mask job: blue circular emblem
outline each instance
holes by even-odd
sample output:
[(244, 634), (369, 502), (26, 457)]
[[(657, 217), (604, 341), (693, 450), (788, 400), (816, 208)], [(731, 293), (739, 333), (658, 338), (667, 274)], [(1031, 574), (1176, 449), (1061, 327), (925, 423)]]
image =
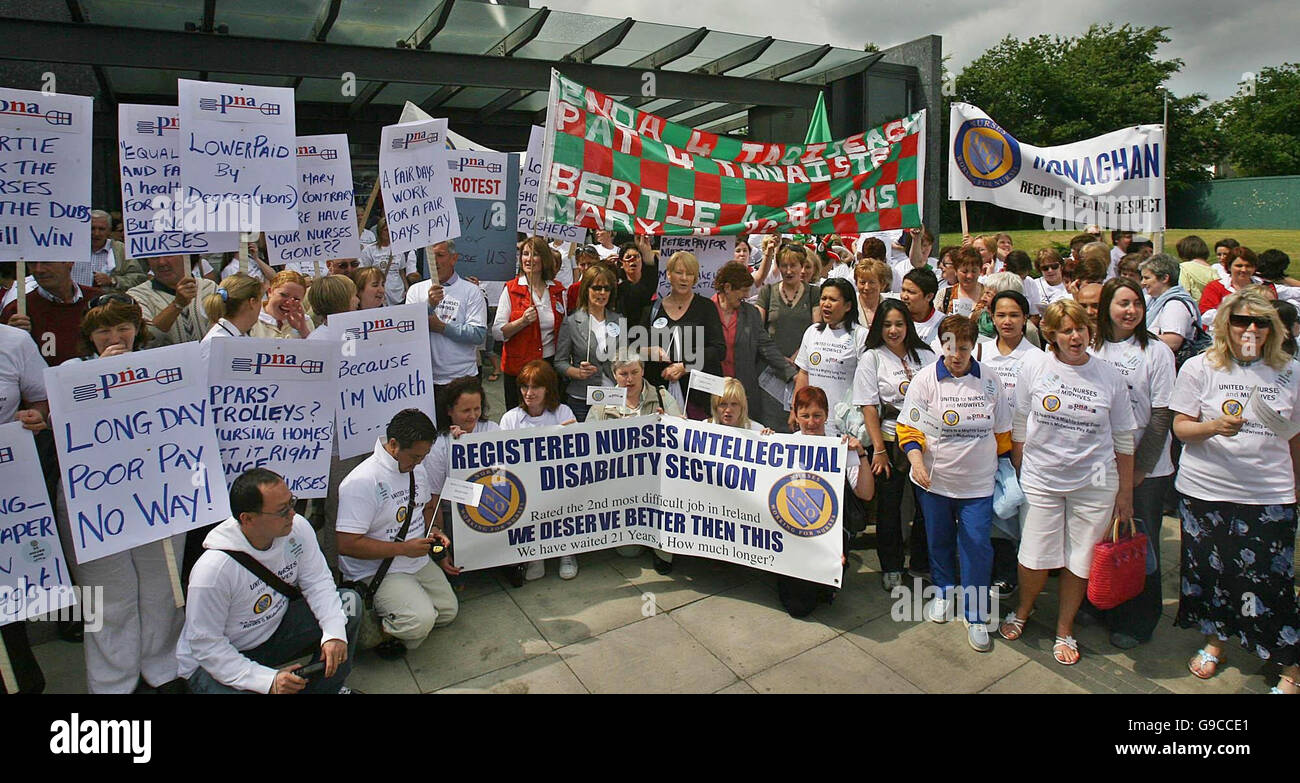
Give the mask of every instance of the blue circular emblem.
[(961, 172), (974, 186), (987, 188), (1000, 187), (1015, 178), (1021, 168), (1021, 157), (1018, 143), (1012, 136), (990, 119), (980, 118), (965, 121), (957, 131), (952, 152), (954, 161)]
[(467, 477), (465, 481), (482, 484), (483, 488), (479, 507), (469, 507), (463, 504), (456, 504), (461, 518), (472, 529), (486, 533), (498, 532), (509, 528), (521, 517), (526, 505), (526, 495), (522, 483), (514, 474), (499, 468), (488, 468), (476, 472)]
[(774, 484), (769, 494), (769, 509), (775, 521), (786, 530), (800, 537), (815, 537), (828, 532), (834, 528), (839, 516), (838, 504), (832, 487), (821, 477), (813, 473), (795, 472), (782, 477)]

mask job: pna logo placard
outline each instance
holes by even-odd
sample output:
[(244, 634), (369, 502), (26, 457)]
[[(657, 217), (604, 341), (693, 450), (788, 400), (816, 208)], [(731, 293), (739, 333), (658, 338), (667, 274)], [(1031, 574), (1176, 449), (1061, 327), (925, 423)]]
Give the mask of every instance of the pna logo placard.
[(418, 146), (428, 144), (436, 144), (441, 142), (440, 134), (432, 131), (414, 131), (406, 133), (402, 138), (392, 138), (392, 149), (408, 149), (413, 146)]
[(72, 112), (57, 110), (51, 110), (43, 113), (36, 102), (14, 101), (0, 99), (0, 114), (35, 119), (43, 119), (47, 124), (72, 126)]
[(170, 117), (158, 116), (153, 121), (137, 120), (137, 134), (163, 136), (165, 132), (175, 132), (179, 130), (179, 116), (174, 116)]
[(247, 372), (257, 375), (274, 370), (288, 370), (295, 371), (305, 374), (319, 374), (323, 372), (323, 362), (318, 360), (307, 360), (300, 363), (296, 355), (288, 354), (257, 353), (254, 358), (244, 357), (236, 357), (231, 360), (231, 371), (236, 372)]
[(298, 158), (309, 157), (318, 157), (324, 160), (336, 160), (338, 156), (338, 151), (331, 148), (318, 148), (314, 145), (310, 146), (298, 146), (296, 154)]
[(215, 98), (199, 98), (199, 110), (214, 112), (224, 115), (239, 109), (255, 111), (267, 116), (278, 116), (281, 112), (280, 104), (273, 102), (267, 102), (259, 104), (255, 98), (251, 96), (222, 94)]
[(391, 319), (378, 319), (365, 321), (358, 327), (353, 327), (346, 330), (347, 339), (368, 340), (371, 335), (378, 334), (389, 331), (396, 331), (400, 333), (406, 333), (414, 331), (416, 323), (412, 320), (396, 320)]
[(114, 392), (119, 392), (127, 388), (152, 383), (166, 385), (183, 380), (181, 367), (166, 368), (153, 372), (147, 366), (138, 368), (128, 368), (119, 372), (100, 375), (97, 383), (84, 384), (73, 387), (73, 401), (83, 402), (95, 400), (110, 400)]

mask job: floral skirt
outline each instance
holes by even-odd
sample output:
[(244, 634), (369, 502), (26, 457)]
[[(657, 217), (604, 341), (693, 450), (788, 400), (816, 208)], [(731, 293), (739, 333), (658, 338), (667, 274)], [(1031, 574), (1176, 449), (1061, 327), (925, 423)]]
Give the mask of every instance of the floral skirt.
[(1285, 666), (1300, 663), (1300, 605), (1295, 592), (1294, 552), (1297, 518), (1294, 505), (1250, 505), (1206, 501), (1182, 495), (1178, 506), (1181, 525), (1181, 590), (1176, 625), (1227, 640), (1233, 637), (1261, 658)]

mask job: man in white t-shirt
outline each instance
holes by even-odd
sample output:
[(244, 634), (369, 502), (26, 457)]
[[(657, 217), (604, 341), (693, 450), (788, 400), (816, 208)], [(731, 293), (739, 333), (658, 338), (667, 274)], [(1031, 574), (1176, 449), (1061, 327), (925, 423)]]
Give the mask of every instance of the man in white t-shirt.
[[(446, 557), (450, 542), (438, 528), (432, 527), (434, 508), (426, 507), (431, 497), (426, 471), (419, 467), (432, 447), (437, 432), (432, 421), (419, 409), (406, 409), (396, 414), (388, 424), (384, 439), (377, 439), (373, 454), (354, 469), (340, 484), (336, 527), (340, 570), (345, 580), (367, 582), (373, 594), (374, 607), (387, 638), (375, 650), (383, 658), (396, 658), (421, 645), (432, 629), (452, 622), (458, 611), (458, 600), (443, 571), (459, 573)], [(437, 553), (438, 563), (430, 557)]]
[(1118, 266), (1120, 261), (1127, 252), (1133, 240), (1134, 235), (1133, 231), (1111, 231), (1112, 246), (1110, 253), (1110, 261), (1107, 273), (1107, 279), (1118, 276)]
[(457, 275), (455, 269), (458, 258), (455, 242), (448, 240), (430, 247), (436, 278), (416, 283), (406, 293), (406, 304), (425, 302), (428, 308), (428, 322), (437, 418), (440, 427), (449, 426), (442, 401), (446, 386), (458, 377), (477, 376), (479, 372), (477, 352), (487, 334), (487, 305), (481, 290), (474, 283)]

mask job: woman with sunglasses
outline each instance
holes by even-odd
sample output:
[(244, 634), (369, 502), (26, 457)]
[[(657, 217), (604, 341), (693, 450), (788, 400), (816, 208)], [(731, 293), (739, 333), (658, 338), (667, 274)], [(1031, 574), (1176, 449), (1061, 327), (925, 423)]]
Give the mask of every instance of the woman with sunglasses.
[(1175, 361), (1173, 351), (1163, 342), (1151, 335), (1146, 326), (1146, 307), (1142, 289), (1128, 278), (1113, 278), (1103, 286), (1099, 306), (1100, 315), (1090, 354), (1108, 362), (1123, 376), (1128, 386), (1137, 428), (1135, 435), (1133, 509), (1137, 528), (1149, 537), (1147, 575), (1143, 592), (1129, 601), (1103, 613), (1113, 646), (1129, 649), (1149, 640), (1162, 612), (1160, 548), (1163, 499), (1173, 479), (1174, 467), (1170, 455), (1172, 414), (1168, 407), (1175, 380)]
[(1177, 379), (1169, 406), (1174, 413), (1173, 432), (1184, 444), (1175, 484), (1180, 495), (1181, 543), (1181, 593), (1176, 625), (1205, 633), (1204, 645), (1187, 664), (1192, 674), (1204, 680), (1215, 676), (1230, 640), (1284, 669), (1275, 692), (1300, 693), (1300, 612), (1294, 587), (1294, 546), (1296, 530), (1296, 457), (1300, 450), (1300, 435), (1284, 441), (1275, 430), (1300, 421), (1300, 377), (1291, 357), (1282, 350), (1283, 326), (1272, 303), (1254, 288), (1224, 298), (1216, 313), (1213, 346), (1185, 363)]
[[(104, 626), (96, 633), (85, 633), (84, 642), (88, 690), (92, 693), (131, 693), (141, 686), (171, 693), (185, 693), (184, 684), (177, 680), (178, 668), (175, 650), (185, 618), (184, 610), (175, 605), (165, 546), (171, 546), (174, 557), (184, 551), (186, 533), (80, 564), (74, 556), (67, 559), (74, 582), (81, 585), (92, 585), (104, 588), (100, 612)], [(145, 348), (149, 339), (141, 309), (129, 296), (113, 293), (93, 299), (81, 326), (80, 357), (68, 362), (90, 361), (129, 354)], [(63, 492), (58, 492), (55, 506), (60, 534), (67, 547), (73, 539)]]
[[(852, 403), (862, 408), (865, 430), (871, 441), (871, 470), (880, 483), (877, 516), (878, 551), (882, 572), (882, 587), (888, 592), (903, 584), (905, 567), (903, 506), (907, 487), (908, 460), (898, 446), (896, 430), (899, 411), (912, 380), (921, 370), (936, 361), (936, 355), (917, 334), (907, 305), (897, 299), (883, 299), (865, 342), (865, 350), (858, 361), (853, 383)], [(912, 526), (910, 549), (912, 569), (917, 574), (928, 572), (928, 552), (923, 519), (918, 515)]]
[(578, 421), (585, 421), (588, 415), (587, 388), (613, 385), (613, 373), (610, 363), (616, 345), (627, 326), (626, 321), (608, 306), (617, 286), (617, 278), (612, 268), (602, 263), (592, 263), (583, 274), (577, 297), (577, 308), (563, 323), (560, 329), (554, 365), (565, 386), (566, 401)]

